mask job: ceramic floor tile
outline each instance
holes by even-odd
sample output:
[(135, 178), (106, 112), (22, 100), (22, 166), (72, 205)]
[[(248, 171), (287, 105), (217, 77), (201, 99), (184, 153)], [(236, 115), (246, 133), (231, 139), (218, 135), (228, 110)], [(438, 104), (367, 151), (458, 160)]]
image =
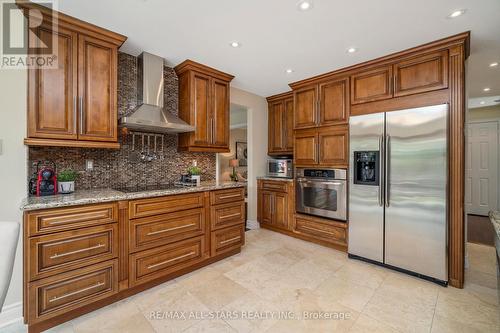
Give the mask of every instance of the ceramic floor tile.
[(484, 245), (468, 243), (467, 246), (467, 252), (469, 260), (470, 269), (477, 271), (494, 275), (496, 275), (496, 256), (494, 247)]
[(247, 293), (248, 290), (225, 276), (220, 276), (219, 278), (206, 282), (201, 280), (198, 287), (191, 289), (190, 293), (198, 299), (211, 310), (218, 310)]
[(237, 283), (250, 290), (251, 289), (259, 288), (264, 285), (268, 281), (276, 278), (276, 276), (268, 272), (265, 268), (260, 265), (256, 265), (253, 260), (249, 262), (238, 267), (223, 274), (232, 280)]
[(328, 297), (343, 305), (344, 305), (357, 311), (362, 311), (365, 306), (375, 293), (375, 290), (368, 287), (356, 284), (349, 281), (334, 277), (330, 277), (321, 284), (318, 287), (315, 291), (324, 297)]
[(375, 289), (379, 287), (387, 276), (389, 274), (388, 271), (370, 264), (354, 260), (351, 260), (348, 262), (335, 272), (334, 275), (339, 278), (353, 282), (357, 284), (369, 287)]
[(17, 322), (0, 328), (0, 332), (5, 333), (26, 333), (27, 331), (27, 326), (25, 325), (21, 322)]
[(434, 305), (431, 306), (417, 300), (412, 300), (408, 298), (396, 298), (376, 292), (370, 301), (368, 302), (363, 310), (363, 313), (397, 330), (404, 332), (429, 332), (431, 326), (435, 308)]
[(232, 327), (225, 322), (221, 320), (203, 320), (198, 323), (190, 327), (183, 331), (187, 333), (238, 333)]
[(465, 284), (474, 284), (493, 289), (497, 289), (497, 278), (496, 274), (491, 274), (471, 269), (466, 269), (465, 272)]
[(399, 331), (366, 315), (361, 314), (354, 324), (349, 330), (350, 333), (398, 333)]
[(457, 321), (446, 318), (439, 315), (435, 315), (433, 321), (432, 326), (431, 333), (480, 333), (485, 332), (478, 328), (475, 328), (469, 325), (462, 322)]
[(482, 330), (484, 332), (498, 332), (498, 328), (500, 327), (499, 308), (496, 306), (492, 306), (467, 292), (466, 290), (453, 288), (448, 288), (439, 291), (435, 314), (438, 316), (451, 320), (461, 322), (472, 327)]

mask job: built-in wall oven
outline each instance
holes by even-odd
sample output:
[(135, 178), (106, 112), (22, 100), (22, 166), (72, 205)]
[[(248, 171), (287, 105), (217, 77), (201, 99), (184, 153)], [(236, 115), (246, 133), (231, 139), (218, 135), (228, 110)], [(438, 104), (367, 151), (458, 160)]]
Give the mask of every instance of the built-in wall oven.
[(308, 214), (332, 219), (346, 221), (347, 219), (347, 191), (346, 170), (338, 169), (324, 169), (302, 168), (296, 168), (296, 211), (300, 213)]

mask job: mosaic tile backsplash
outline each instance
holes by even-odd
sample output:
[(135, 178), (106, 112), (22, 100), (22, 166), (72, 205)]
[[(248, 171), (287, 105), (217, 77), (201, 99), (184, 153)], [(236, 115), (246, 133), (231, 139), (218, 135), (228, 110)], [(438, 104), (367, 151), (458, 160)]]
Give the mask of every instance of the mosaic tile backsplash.
[[(29, 147), (29, 178), (36, 169), (36, 163), (40, 160), (50, 160), (55, 163), (58, 171), (69, 168), (77, 170), (80, 175), (76, 182), (76, 189), (112, 188), (162, 183), (162, 184), (171, 183), (179, 180), (182, 173), (186, 173), (187, 169), (195, 159), (202, 170), (201, 180), (215, 180), (216, 170), (216, 153), (199, 153), (177, 152), (177, 135), (164, 135), (164, 150), (158, 159), (145, 163), (138, 159), (141, 148), (141, 138), (136, 136), (135, 151), (132, 151), (132, 138), (129, 134), (125, 137), (120, 136), (121, 148), (117, 150), (80, 148), (34, 147)], [(130, 114), (137, 107), (137, 89), (136, 84), (137, 58), (124, 53), (119, 53), (118, 60), (118, 109), (119, 117)], [(174, 114), (178, 115), (178, 86), (177, 77), (173, 68), (164, 66), (165, 93), (164, 100), (166, 110)], [(85, 159), (94, 161), (94, 170), (85, 172)], [(158, 139), (158, 148), (162, 147)]]

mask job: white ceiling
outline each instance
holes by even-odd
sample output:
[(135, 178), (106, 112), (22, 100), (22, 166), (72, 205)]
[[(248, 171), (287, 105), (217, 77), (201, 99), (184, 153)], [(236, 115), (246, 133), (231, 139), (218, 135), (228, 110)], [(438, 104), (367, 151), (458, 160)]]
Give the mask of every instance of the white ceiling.
[[(494, 61), (500, 62), (500, 0), (494, 0), (365, 0), (351, 1), (329, 0), (315, 0), (313, 9), (304, 13), (296, 8), (297, 0), (105, 0), (89, 2), (84, 0), (59, 0), (60, 11), (129, 36), (121, 51), (136, 55), (144, 50), (164, 57), (170, 65), (175, 65), (188, 58), (211, 66), (236, 76), (232, 84), (237, 87), (263, 96), (267, 96), (289, 90), (288, 83), (371, 59), (468, 30), (472, 31), (471, 57), (469, 63), (469, 96), (474, 97), (500, 94), (500, 65), (495, 69), (488, 68), (488, 64)], [(466, 14), (455, 19), (448, 19), (447, 15), (454, 10), (466, 8)], [(237, 40), (243, 45), (239, 48), (231, 48), (228, 43)], [(353, 46), (360, 50), (353, 54), (346, 53), (346, 49)], [(492, 89), (488, 94), (481, 91), (486, 85)], [(290, 74), (285, 73), (286, 68), (293, 68), (294, 72)]]

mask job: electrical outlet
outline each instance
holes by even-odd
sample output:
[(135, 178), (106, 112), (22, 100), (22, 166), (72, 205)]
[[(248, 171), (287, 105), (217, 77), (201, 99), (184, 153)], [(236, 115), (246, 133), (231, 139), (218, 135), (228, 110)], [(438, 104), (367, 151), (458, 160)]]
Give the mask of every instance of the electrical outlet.
[(88, 159), (86, 160), (85, 161), (85, 165), (86, 171), (92, 171), (94, 168), (94, 164), (93, 160)]

